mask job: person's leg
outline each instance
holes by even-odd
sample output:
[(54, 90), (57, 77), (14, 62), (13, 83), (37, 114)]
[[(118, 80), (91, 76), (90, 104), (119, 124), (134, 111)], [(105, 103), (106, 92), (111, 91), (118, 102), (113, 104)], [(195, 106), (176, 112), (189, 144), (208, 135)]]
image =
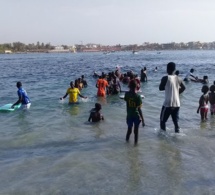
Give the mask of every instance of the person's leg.
[(163, 105), (160, 115), (160, 128), (164, 131), (166, 131), (166, 123), (169, 117), (171, 112), (170, 113), (170, 108), (168, 107), (164, 107)]
[(200, 110), (201, 120), (204, 121), (205, 119), (205, 108), (200, 108)]
[(126, 136), (126, 141), (128, 142), (131, 134), (132, 132), (132, 127), (128, 127), (127, 133)]
[(138, 132), (139, 126), (135, 126), (134, 129), (134, 144), (136, 145), (138, 142)]
[(180, 107), (174, 107), (176, 108), (172, 108), (171, 115), (175, 128), (175, 133), (179, 133), (180, 129), (179, 124), (178, 126), (179, 115), (179, 111)]
[(128, 143), (131, 133), (132, 133), (133, 121), (131, 118), (127, 118), (126, 120), (127, 122), (128, 128), (126, 136), (126, 140)]
[(141, 121), (139, 117), (139, 115), (134, 121), (134, 144), (136, 145), (138, 142), (138, 137), (139, 125)]

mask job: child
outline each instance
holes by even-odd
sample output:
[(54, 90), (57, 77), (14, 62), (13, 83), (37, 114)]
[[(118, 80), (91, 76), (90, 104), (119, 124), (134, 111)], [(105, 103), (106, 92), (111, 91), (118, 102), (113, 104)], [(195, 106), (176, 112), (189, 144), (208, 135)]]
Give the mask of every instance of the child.
[(207, 120), (208, 106), (209, 97), (208, 95), (209, 87), (206, 85), (205, 84), (202, 88), (202, 90), (201, 90), (203, 94), (200, 98), (199, 101), (199, 106), (197, 110), (197, 112), (198, 114), (200, 110), (201, 120), (203, 121)]
[(101, 108), (102, 110), (101, 104), (97, 103), (95, 104), (95, 108), (92, 109), (88, 120), (90, 122), (92, 119), (92, 122), (97, 122), (101, 120), (104, 120), (104, 118), (102, 114), (100, 112)]
[(132, 131), (133, 125), (134, 127), (134, 144), (137, 145), (138, 141), (138, 135), (139, 125), (142, 120), (142, 126), (145, 126), (144, 120), (141, 108), (142, 104), (142, 100), (140, 95), (136, 93), (136, 90), (137, 84), (135, 80), (131, 80), (129, 84), (129, 88), (131, 89), (127, 92), (126, 91), (124, 99), (126, 102), (127, 112), (126, 123), (127, 121), (128, 130), (127, 128), (126, 140), (128, 143)]
[(209, 97), (210, 107), (211, 115), (214, 115), (215, 113), (215, 85), (211, 85), (213, 86), (210, 86), (210, 90)]

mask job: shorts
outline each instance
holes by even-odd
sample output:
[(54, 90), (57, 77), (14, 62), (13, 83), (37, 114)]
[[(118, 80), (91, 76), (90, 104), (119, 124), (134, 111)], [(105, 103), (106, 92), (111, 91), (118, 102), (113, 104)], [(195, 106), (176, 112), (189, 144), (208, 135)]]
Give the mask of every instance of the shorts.
[(214, 113), (215, 113), (215, 104), (212, 104), (210, 107), (210, 111)]
[(139, 116), (134, 116), (136, 117), (127, 117), (126, 122), (127, 122), (128, 128), (132, 128), (134, 123), (134, 126), (139, 126), (139, 125), (141, 121)]
[(29, 104), (22, 104), (20, 108), (20, 109), (25, 110), (30, 108), (31, 104), (32, 103), (27, 103)]
[(206, 105), (205, 107), (201, 107), (200, 110), (201, 113), (207, 113), (208, 111), (208, 107)]

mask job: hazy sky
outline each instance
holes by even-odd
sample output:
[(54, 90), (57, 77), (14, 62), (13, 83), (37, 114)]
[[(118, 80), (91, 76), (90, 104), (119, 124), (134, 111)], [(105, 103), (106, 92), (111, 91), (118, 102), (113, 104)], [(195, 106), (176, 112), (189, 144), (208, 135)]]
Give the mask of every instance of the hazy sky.
[(145, 42), (158, 43), (181, 42), (197, 41), (208, 42), (215, 41), (215, 0), (0, 0), (0, 43), (10, 43), (18, 41), (22, 42), (26, 44), (39, 42), (50, 43), (53, 45), (59, 45), (63, 44), (70, 45), (76, 44), (97, 43), (108, 45), (123, 44), (141, 44)]

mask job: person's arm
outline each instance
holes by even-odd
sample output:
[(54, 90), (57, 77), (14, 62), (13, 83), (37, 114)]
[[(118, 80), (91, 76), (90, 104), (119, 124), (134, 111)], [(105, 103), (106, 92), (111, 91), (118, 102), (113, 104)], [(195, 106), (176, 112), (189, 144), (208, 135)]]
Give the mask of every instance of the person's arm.
[(13, 108), (15, 107), (13, 106), (20, 104), (22, 101), (22, 95), (18, 93), (19, 99), (10, 107)]
[(18, 102), (16, 102), (10, 107), (13, 108), (15, 107), (13, 106), (20, 104), (22, 102), (22, 98), (20, 98), (16, 101)]
[(60, 98), (60, 100), (62, 100), (66, 98), (68, 94), (67, 92), (63, 97)]
[(182, 80), (181, 82), (179, 92), (180, 95), (186, 88)]
[(164, 76), (161, 80), (161, 82), (159, 86), (159, 90), (162, 91), (166, 90), (165, 89), (165, 86), (167, 82), (168, 77), (166, 76)]
[(79, 93), (78, 95), (82, 98), (86, 99), (87, 97), (82, 95)]
[(90, 122), (92, 118), (92, 113), (90, 113), (90, 115), (88, 119), (88, 122)]
[(199, 111), (202, 105), (202, 103), (204, 99), (202, 98), (204, 98), (203, 95), (202, 95), (199, 100), (199, 106), (197, 110), (197, 113), (199, 113)]
[(142, 106), (138, 107), (138, 112), (141, 118), (142, 122), (142, 125), (144, 128), (145, 124), (144, 117), (143, 116), (141, 107)]

